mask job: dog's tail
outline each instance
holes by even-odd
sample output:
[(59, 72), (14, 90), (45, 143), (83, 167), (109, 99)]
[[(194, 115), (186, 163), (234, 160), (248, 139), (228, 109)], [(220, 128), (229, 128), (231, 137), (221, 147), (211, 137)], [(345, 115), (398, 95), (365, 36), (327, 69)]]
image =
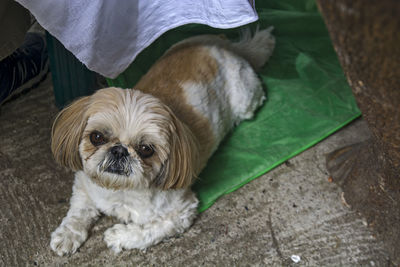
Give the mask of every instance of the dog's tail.
[(255, 33), (252, 35), (250, 30), (251, 29), (247, 28), (241, 32), (241, 36), (240, 41), (232, 44), (234, 51), (248, 61), (257, 72), (260, 68), (264, 65), (271, 55), (274, 49), (275, 45), (275, 39), (271, 32), (273, 29), (272, 25), (268, 28), (263, 30), (256, 29)]

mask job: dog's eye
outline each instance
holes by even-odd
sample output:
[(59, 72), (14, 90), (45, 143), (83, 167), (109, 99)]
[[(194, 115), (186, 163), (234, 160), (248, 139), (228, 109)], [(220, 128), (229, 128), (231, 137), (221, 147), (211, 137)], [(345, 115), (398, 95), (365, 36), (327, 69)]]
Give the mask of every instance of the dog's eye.
[(151, 157), (154, 153), (154, 150), (152, 146), (148, 145), (138, 145), (135, 150), (141, 158), (147, 158)]
[(107, 140), (102, 133), (97, 131), (93, 131), (90, 135), (90, 139), (91, 143), (95, 146), (99, 146), (104, 144), (107, 143)]

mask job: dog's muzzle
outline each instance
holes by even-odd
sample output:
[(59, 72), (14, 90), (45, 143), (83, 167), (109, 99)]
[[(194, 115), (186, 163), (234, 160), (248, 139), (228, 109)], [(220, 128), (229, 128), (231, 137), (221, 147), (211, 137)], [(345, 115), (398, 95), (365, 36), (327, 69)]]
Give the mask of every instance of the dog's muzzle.
[(128, 149), (121, 145), (116, 145), (109, 150), (108, 156), (104, 164), (103, 163), (104, 169), (107, 173), (108, 172), (120, 175), (127, 175), (127, 176), (131, 173), (131, 169)]

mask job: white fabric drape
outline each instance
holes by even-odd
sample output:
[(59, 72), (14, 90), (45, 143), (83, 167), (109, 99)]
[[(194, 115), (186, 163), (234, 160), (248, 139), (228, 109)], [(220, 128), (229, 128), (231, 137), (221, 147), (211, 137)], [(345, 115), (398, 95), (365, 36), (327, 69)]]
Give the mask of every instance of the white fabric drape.
[(179, 26), (190, 23), (205, 24), (217, 28), (231, 28), (241, 26), (255, 21), (259, 18), (253, 8), (254, 4), (252, 0), (212, 0), (16, 0), (32, 13), (40, 24), (55, 37), (82, 62), (90, 69), (107, 77), (114, 78), (126, 69), (140, 52), (166, 31)]

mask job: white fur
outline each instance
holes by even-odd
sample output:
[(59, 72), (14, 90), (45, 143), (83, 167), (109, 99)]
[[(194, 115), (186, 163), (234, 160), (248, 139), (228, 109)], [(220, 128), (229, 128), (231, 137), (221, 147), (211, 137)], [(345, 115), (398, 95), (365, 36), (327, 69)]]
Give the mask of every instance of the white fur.
[[(206, 48), (211, 56), (215, 59), (220, 67), (218, 77), (210, 84), (202, 83), (186, 82), (182, 84), (187, 102), (191, 104), (195, 110), (208, 119), (212, 128), (215, 140), (215, 145), (212, 151), (215, 151), (218, 145), (234, 125), (238, 124), (243, 120), (252, 118), (255, 110), (260, 106), (266, 98), (261, 83), (254, 70), (247, 60), (233, 52), (214, 45), (208, 45)], [(256, 46), (252, 39), (247, 51), (243, 49), (254, 58), (261, 44), (265, 45), (262, 50), (262, 57), (266, 61), (271, 55), (274, 45), (274, 40), (270, 32), (271, 28), (257, 33), (254, 38), (264, 41)], [(240, 42), (233, 48), (237, 49), (246, 45), (246, 42)], [(256, 64), (260, 64), (259, 60)]]
[(261, 30), (257, 29), (253, 36), (249, 28), (247, 28), (241, 32), (242, 37), (240, 41), (232, 44), (234, 50), (237, 54), (242, 56), (256, 69), (261, 68), (269, 58), (274, 50), (275, 44), (275, 40), (271, 33), (274, 28), (271, 25), (269, 28)]
[(115, 216), (125, 224), (117, 224), (107, 230), (104, 235), (104, 239), (108, 246), (118, 253), (123, 249), (143, 249), (159, 242), (167, 236), (172, 236), (181, 233), (191, 225), (196, 215), (198, 201), (193, 193), (188, 189), (183, 189), (162, 191), (157, 189), (140, 190), (130, 190), (116, 191), (103, 188), (97, 185), (83, 172), (76, 172), (72, 198), (70, 202), (71, 208), (59, 227), (52, 233), (51, 248), (59, 255), (74, 253), (87, 238), (88, 228), (97, 218), (100, 212), (110, 216)]
[[(161, 167), (155, 163), (150, 174), (145, 172), (138, 161), (131, 163), (135, 171), (130, 178), (116, 174), (104, 173), (98, 166), (106, 156), (106, 152), (99, 149), (96, 153), (82, 160), (84, 171), (76, 171), (70, 208), (62, 223), (51, 235), (51, 247), (58, 255), (73, 254), (88, 237), (88, 230), (101, 213), (118, 218), (122, 223), (115, 225), (104, 232), (104, 239), (108, 247), (112, 248), (116, 253), (124, 249), (144, 249), (161, 241), (165, 238), (181, 233), (190, 227), (196, 215), (198, 200), (189, 188), (173, 190), (162, 190), (150, 185)], [(209, 84), (204, 83), (186, 82), (181, 84), (185, 94), (183, 99), (208, 120), (213, 132), (215, 142), (213, 152), (227, 133), (233, 126), (241, 121), (252, 117), (256, 108), (260, 106), (265, 98), (261, 83), (250, 64), (260, 66), (264, 63), (272, 53), (274, 41), (269, 29), (256, 33), (254, 38), (234, 44), (227, 50), (217, 45), (213, 45), (209, 35), (205, 37), (204, 47), (219, 65), (217, 77)], [(126, 145), (143, 134), (161, 147), (169, 147), (162, 142), (168, 139), (160, 128), (149, 126), (149, 122), (156, 116), (147, 110), (151, 102), (156, 100), (153, 96), (137, 97), (144, 95), (138, 91), (126, 90), (123, 104), (114, 108), (112, 112), (99, 112), (89, 118), (85, 131), (89, 132), (102, 127), (111, 132), (118, 133), (119, 142)], [(91, 179), (91, 174), (116, 176), (106, 179), (126, 179), (135, 181), (132, 189), (111, 190), (100, 186)], [(83, 140), (79, 147), (80, 155), (84, 153)], [(202, 41), (201, 37), (196, 37), (190, 41)], [(163, 155), (168, 155), (169, 151), (165, 150)], [(219, 44), (227, 42), (219, 40)]]

